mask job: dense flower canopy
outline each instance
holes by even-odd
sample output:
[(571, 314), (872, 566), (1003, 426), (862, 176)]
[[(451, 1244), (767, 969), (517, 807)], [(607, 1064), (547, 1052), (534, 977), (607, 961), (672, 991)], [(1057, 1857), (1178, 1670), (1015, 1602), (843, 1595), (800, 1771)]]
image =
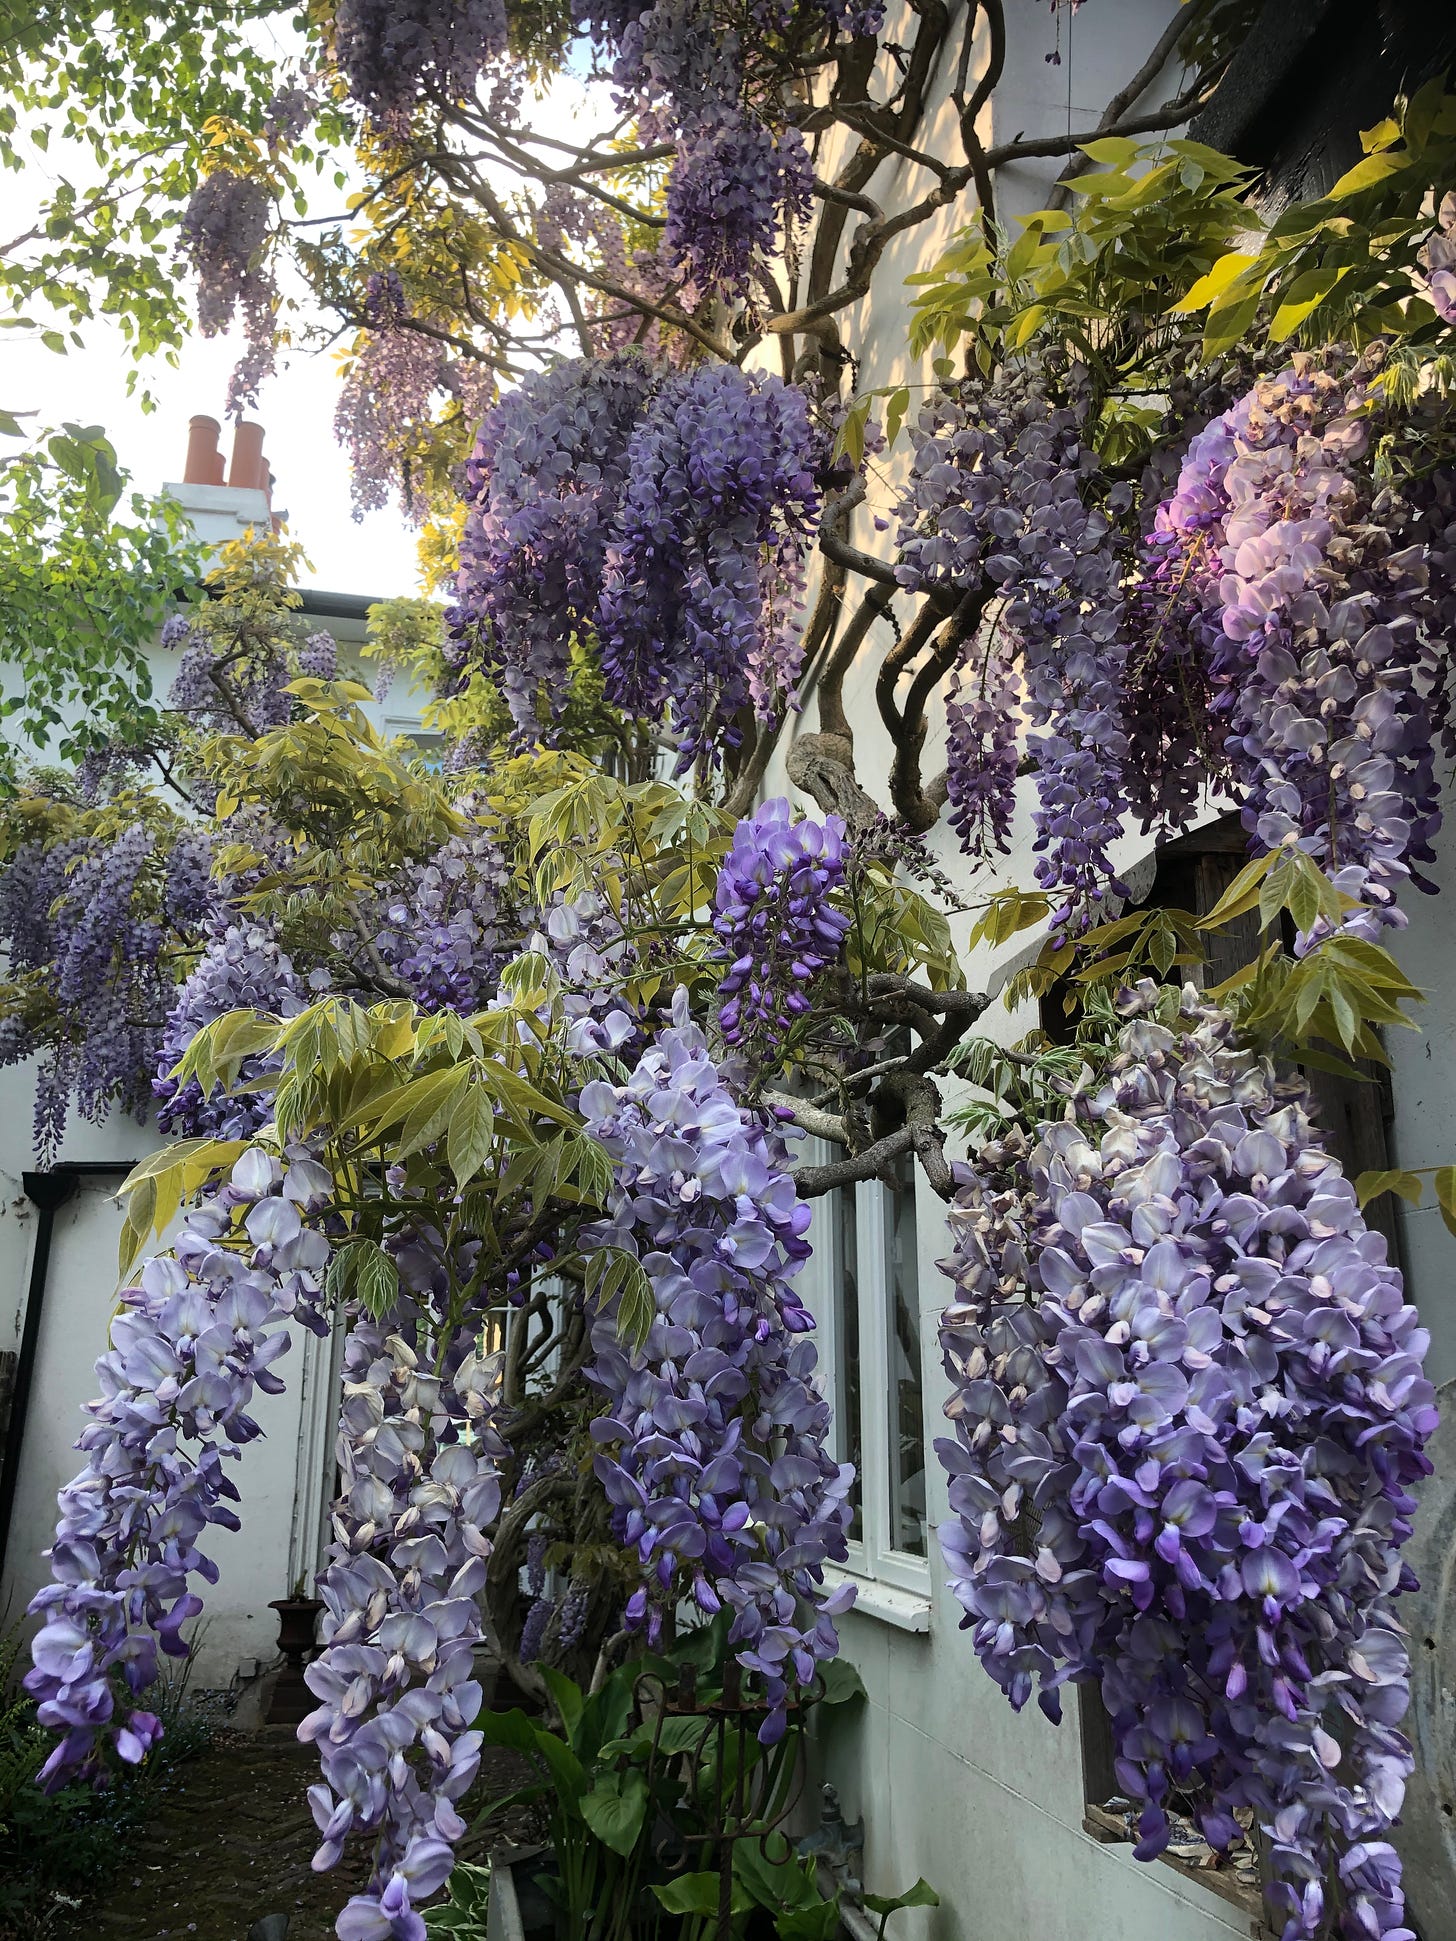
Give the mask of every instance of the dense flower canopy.
[(1251, 1806), (1267, 1836), (1288, 1940), (1324, 1933), (1326, 1883), (1338, 1878), (1337, 1932), (1407, 1936), (1389, 1827), (1399, 1812), (1411, 1751), (1398, 1726), (1409, 1699), (1407, 1650), (1390, 1599), (1408, 1583), (1399, 1558), (1436, 1413), (1421, 1363), (1428, 1339), (1339, 1167), (1320, 1146), (1303, 1092), (1234, 1044), (1227, 1020), (1188, 991), (1178, 1015), (1150, 983), (1135, 994), (1104, 1083), (1074, 1098), (1068, 1116), (986, 1150), (954, 1210), (956, 1291), (942, 1330), (956, 1439), (936, 1445), (949, 1472), (952, 1519), (940, 1536), (979, 1656), (1018, 1708), (1036, 1684), (1054, 1716), (1067, 1678), (1099, 1678), (1114, 1729), (1119, 1783), (1141, 1807), (1139, 1853), (1151, 1857), (1168, 1842), (1170, 1798), (1192, 1799), (1203, 1834), (1220, 1849), (1239, 1835), (1232, 1809)]

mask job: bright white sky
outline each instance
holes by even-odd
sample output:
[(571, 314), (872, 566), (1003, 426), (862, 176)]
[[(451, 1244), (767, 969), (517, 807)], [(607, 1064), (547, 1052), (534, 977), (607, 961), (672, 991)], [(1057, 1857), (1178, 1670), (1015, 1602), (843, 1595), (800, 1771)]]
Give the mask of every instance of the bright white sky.
[[(53, 426), (67, 420), (103, 425), (135, 487), (149, 495), (182, 476), (189, 417), (203, 412), (221, 420), (228, 378), (242, 347), (236, 338), (188, 339), (174, 368), (157, 358), (139, 368), (158, 408), (147, 414), (125, 388), (132, 365), (119, 330), (100, 319), (85, 329), (85, 349), (60, 356), (19, 332), (0, 332), (0, 407), (39, 414), (28, 425)], [(265, 449), (276, 478), (275, 504), (289, 512), (290, 535), (302, 543), (312, 565), (311, 583), (328, 590), (387, 597), (413, 593), (417, 582), (415, 533), (393, 508), (353, 518), (347, 462), (332, 433), (339, 384), (333, 352), (281, 352), (277, 374), (262, 387), (258, 410), (248, 414), (265, 426)], [(604, 93), (568, 75), (558, 79), (546, 100), (528, 105), (534, 125), (544, 133), (579, 141), (609, 118)], [(12, 235), (25, 226), (59, 163), (55, 148), (19, 177), (0, 177), (0, 231)], [(320, 184), (317, 214), (342, 210), (343, 197)], [(221, 449), (230, 452), (231, 429), (225, 422)]]

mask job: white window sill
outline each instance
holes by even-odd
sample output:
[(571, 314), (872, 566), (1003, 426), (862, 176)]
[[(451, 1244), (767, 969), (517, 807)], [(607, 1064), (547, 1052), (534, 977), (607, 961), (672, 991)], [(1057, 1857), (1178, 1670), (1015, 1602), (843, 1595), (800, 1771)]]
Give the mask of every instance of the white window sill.
[(929, 1594), (908, 1591), (852, 1572), (826, 1567), (824, 1574), (826, 1584), (832, 1587), (847, 1583), (855, 1586), (858, 1592), (851, 1613), (870, 1617), (906, 1632), (924, 1634), (929, 1632), (932, 1605)]

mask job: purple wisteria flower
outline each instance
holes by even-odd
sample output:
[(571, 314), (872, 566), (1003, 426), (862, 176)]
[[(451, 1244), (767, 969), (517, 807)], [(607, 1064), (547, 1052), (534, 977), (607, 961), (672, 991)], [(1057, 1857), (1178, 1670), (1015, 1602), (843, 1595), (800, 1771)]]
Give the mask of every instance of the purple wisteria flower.
[[(729, 1639), (741, 1664), (761, 1677), (771, 1714), (759, 1734), (767, 1744), (783, 1734), (790, 1691), (810, 1685), (817, 1665), (839, 1650), (832, 1617), (847, 1607), (853, 1592), (824, 1590), (823, 1565), (845, 1559), (852, 1470), (827, 1454), (829, 1411), (814, 1382), (815, 1348), (805, 1336), (812, 1323), (791, 1284), (808, 1253), (809, 1207), (798, 1199), (777, 1137), (737, 1103), (679, 996), (674, 1021), (622, 1085), (592, 1080), (580, 1095), (587, 1130), (611, 1155), (616, 1176), (606, 1219), (583, 1237), (584, 1247), (615, 1247), (641, 1260), (656, 1311), (641, 1348), (621, 1339), (615, 1300), (594, 1319), (588, 1379), (605, 1392), (607, 1412), (591, 1424), (600, 1479), (612, 1504), (614, 1532), (639, 1560), (643, 1579), (626, 1604), (626, 1619), (656, 1642), (664, 1615), (690, 1596), (703, 1611), (732, 1610)], [(580, 1028), (592, 1041), (613, 1035), (610, 1021)]]
[(319, 1746), (323, 1778), (308, 1794), (321, 1839), (313, 1864), (319, 1871), (335, 1866), (351, 1836), (372, 1841), (373, 1866), (366, 1890), (349, 1898), (335, 1925), (341, 1941), (425, 1941), (418, 1907), (445, 1883), (466, 1825), (457, 1807), (478, 1772), (482, 1736), (472, 1728), (483, 1701), (473, 1662), (483, 1634), (480, 1601), (501, 1496), (500, 1461), (507, 1451), (491, 1420), (499, 1392), (500, 1363), (475, 1352), (480, 1317), (453, 1329), (433, 1318), (435, 1263), (427, 1246), (406, 1246), (395, 1257), (411, 1293), (385, 1321), (356, 1318), (346, 1343), (338, 1452), (341, 1492), (334, 1511), (334, 1545), (318, 1588), (326, 1607), (321, 1627), (322, 1650), (304, 1674), (320, 1705), (299, 1727), (299, 1738)]
[[(1110, 862), (1109, 847), (1123, 829), (1122, 765), (1127, 746), (1122, 697), (1127, 648), (1121, 587), (1120, 535), (1107, 506), (1088, 502), (1096, 455), (1083, 440), (1083, 373), (1075, 368), (1060, 375), (1065, 401), (1052, 397), (1045, 374), (1018, 367), (1001, 373), (994, 384), (967, 383), (932, 396), (911, 425), (912, 467), (898, 511), (899, 582), (912, 591), (968, 594), (987, 605), (987, 617), (968, 635), (948, 702), (947, 782), (953, 822), (970, 854), (1007, 846), (1016, 781), (1015, 743), (1025, 715), (1039, 801), (1034, 814), (1037, 881), (1052, 899), (1052, 935), (1084, 929), (1099, 918), (1107, 892), (1124, 893)], [(1012, 667), (1019, 656), (1019, 690)]]
[[(251, 1138), (272, 1116), (272, 1093), (233, 1089), (205, 1098), (195, 1077), (179, 1087), (172, 1073), (198, 1032), (234, 1010), (254, 1010), (284, 1018), (295, 1016), (308, 1002), (306, 987), (269, 925), (260, 921), (230, 922), (220, 918), (211, 924), (209, 939), (195, 968), (180, 986), (162, 1038), (160, 1058), (152, 1084), (160, 1130), (173, 1136)], [(237, 1075), (240, 1085), (260, 1077), (270, 1066), (262, 1056), (245, 1060)]]
[(236, 1530), (238, 1493), (223, 1466), (261, 1433), (248, 1409), (255, 1390), (276, 1394), (283, 1385), (271, 1366), (289, 1348), (291, 1319), (320, 1330), (319, 1308), (328, 1244), (312, 1220), (332, 1187), (324, 1170), (301, 1150), (286, 1165), (256, 1146), (237, 1160), (227, 1181), (189, 1213), (174, 1248), (146, 1263), (136, 1284), (125, 1290), (97, 1373), (102, 1390), (79, 1441), (86, 1466), (59, 1494), (60, 1517), (49, 1558), (53, 1577), (28, 1607), (42, 1619), (24, 1686), (38, 1699), (38, 1720), (62, 1735), (40, 1774), (47, 1791), (104, 1773), (108, 1751), (135, 1765), (162, 1733), (158, 1719), (139, 1703), (158, 1676), (158, 1652), (185, 1658), (192, 1649), (182, 1630), (203, 1608), (190, 1580), (217, 1581), (217, 1565), (197, 1546), (208, 1525)]
[(1018, 1709), (1034, 1689), (1053, 1718), (1065, 1680), (1099, 1678), (1116, 1739), (1118, 1785), (1140, 1805), (1138, 1857), (1151, 1858), (1167, 1843), (1169, 1795), (1192, 1800), (1203, 1835), (1220, 1850), (1237, 1836), (1234, 1808), (1252, 1808), (1266, 1836), (1285, 1941), (1384, 1935), (1412, 1941), (1403, 1920), (1399, 1864), (1389, 1840), (1412, 1757), (1398, 1726), (1408, 1704), (1408, 1660), (1391, 1599), (1412, 1581), (1400, 1561), (1435, 1412), (1421, 1361), (1428, 1341), (1379, 1236), (1365, 1226), (1352, 1189), (1309, 1121), (1306, 1091), (1236, 1044), (1228, 1019), (1188, 989), (1181, 1001), (1147, 983), (1122, 999), (1128, 1022), (1097, 1088), (1073, 1093), (1067, 1117), (985, 1150), (981, 1174), (966, 1173), (953, 1215), (955, 1296), (941, 1328), (956, 1437), (936, 1445), (952, 1481), (941, 1545), (979, 1657)]
[(808, 987), (820, 972), (838, 959), (850, 918), (829, 901), (844, 879), (844, 823), (832, 814), (822, 823), (808, 817), (793, 822), (789, 801), (777, 797), (737, 824), (733, 845), (720, 870), (716, 886), (714, 929), (721, 943), (717, 956), (729, 966), (720, 986), (719, 1025), (726, 1043), (737, 1047), (749, 1042), (767, 1056), (780, 1045), (795, 1019), (809, 1008)]
[(1277, 377), (1260, 382), (1192, 441), (1174, 493), (1158, 510), (1150, 550), (1151, 581), (1169, 594), (1158, 624), (1164, 633), (1182, 632), (1201, 665), (1234, 779), (1244, 792), (1244, 824), (1262, 849), (1297, 843), (1359, 907), (1344, 922), (1353, 934), (1376, 940), (1383, 926), (1405, 922), (1394, 899), (1407, 878), (1428, 889), (1415, 866), (1431, 860), (1440, 817), (1432, 748), (1434, 692), (1441, 686), (1435, 648), (1421, 614), (1431, 570), (1427, 546), (1414, 534), (1399, 544), (1403, 507), (1379, 490), (1368, 463), (1379, 347), (1354, 366), (1327, 370), (1302, 353)]

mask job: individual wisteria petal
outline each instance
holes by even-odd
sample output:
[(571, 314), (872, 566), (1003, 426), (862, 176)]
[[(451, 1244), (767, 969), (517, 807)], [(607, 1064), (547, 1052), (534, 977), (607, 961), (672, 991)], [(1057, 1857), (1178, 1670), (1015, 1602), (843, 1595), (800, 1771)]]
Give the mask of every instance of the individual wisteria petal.
[[(29, 1611), (42, 1619), (24, 1686), (38, 1701), (38, 1720), (62, 1734), (41, 1775), (47, 1790), (105, 1774), (108, 1748), (125, 1763), (137, 1764), (162, 1733), (156, 1716), (139, 1703), (158, 1678), (159, 1653), (186, 1658), (192, 1649), (182, 1630), (203, 1610), (192, 1579), (216, 1582), (217, 1566), (199, 1546), (209, 1526), (236, 1529), (238, 1492), (223, 1466), (261, 1433), (249, 1410), (255, 1389), (276, 1393), (283, 1386), (271, 1366), (289, 1346), (291, 1320), (321, 1330), (322, 1277), (329, 1251), (316, 1222), (324, 1202), (317, 1171), (302, 1150), (286, 1172), (275, 1157), (256, 1147), (238, 1161), (230, 1178), (188, 1214), (172, 1251), (146, 1262), (135, 1284), (122, 1292), (108, 1351), (96, 1365), (101, 1395), (86, 1406), (91, 1420), (78, 1441), (85, 1467), (59, 1494), (60, 1517), (49, 1556), (53, 1581), (36, 1594)], [(294, 1235), (283, 1244), (253, 1238), (243, 1223), (269, 1208), (287, 1208)]]
[[(1401, 1561), (1436, 1410), (1421, 1364), (1428, 1341), (1379, 1236), (1364, 1226), (1352, 1188), (1309, 1120), (1307, 1091), (1237, 1045), (1228, 1019), (1190, 988), (1181, 1000), (1147, 983), (1121, 1001), (1127, 1019), (1103, 1077), (1069, 1096), (1067, 1117), (988, 1146), (960, 1185), (947, 1270), (957, 1288), (941, 1326), (955, 1436), (936, 1445), (951, 1482), (941, 1546), (980, 1660), (1018, 1709), (1035, 1689), (1054, 1718), (1065, 1681), (1099, 1679), (1116, 1741), (1118, 1786), (1140, 1806), (1138, 1857), (1162, 1851), (1174, 1792), (1218, 1848), (1234, 1837), (1234, 1808), (1252, 1808), (1266, 1835), (1285, 1941), (1407, 1935), (1390, 1830), (1412, 1759), (1398, 1725), (1409, 1701), (1409, 1666), (1392, 1599), (1413, 1581)], [(1343, 1891), (1333, 1930), (1306, 1888), (1339, 1872)]]
[(758, 1054), (770, 1060), (797, 1016), (809, 1008), (807, 989), (815, 976), (838, 958), (849, 924), (849, 916), (832, 904), (829, 895), (843, 883), (845, 827), (838, 816), (794, 821), (788, 801), (778, 797), (738, 823), (731, 848), (720, 869), (715, 890), (714, 930), (721, 943), (716, 956), (729, 966), (719, 987), (719, 1025), (725, 1041), (734, 1047), (750, 1043)]
[(612, 1155), (615, 1177), (606, 1220), (585, 1235), (583, 1245), (619, 1248), (640, 1258), (656, 1307), (645, 1342), (636, 1348), (618, 1332), (619, 1295), (593, 1321), (590, 1379), (606, 1396), (606, 1412), (592, 1426), (598, 1476), (611, 1503), (614, 1533), (637, 1557), (643, 1580), (626, 1605), (627, 1622), (657, 1641), (665, 1615), (689, 1598), (704, 1612), (732, 1611), (729, 1639), (741, 1664), (760, 1678), (771, 1711), (761, 1737), (781, 1733), (787, 1701), (838, 1648), (822, 1566), (846, 1558), (851, 1469), (828, 1454), (829, 1411), (814, 1381), (812, 1322), (791, 1284), (808, 1255), (809, 1207), (797, 1199), (778, 1138), (738, 1103), (681, 1004), (674, 1023), (642, 1057), (624, 1084), (592, 1081), (580, 1095), (587, 1130)]

